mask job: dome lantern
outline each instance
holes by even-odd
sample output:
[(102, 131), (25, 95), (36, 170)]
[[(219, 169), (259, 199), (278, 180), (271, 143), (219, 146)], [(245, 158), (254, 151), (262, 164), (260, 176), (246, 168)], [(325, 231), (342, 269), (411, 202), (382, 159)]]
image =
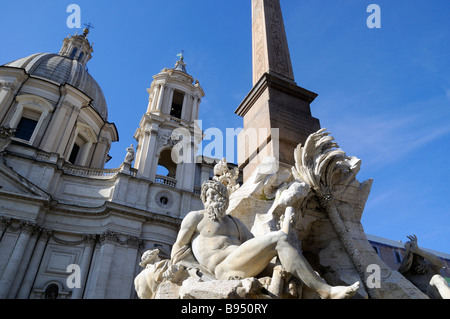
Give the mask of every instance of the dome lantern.
[(63, 40), (63, 45), (59, 53), (59, 55), (70, 58), (70, 59), (75, 60), (79, 62), (84, 65), (90, 60), (92, 56), (93, 48), (87, 38), (89, 31), (92, 27), (89, 23), (83, 31), (82, 35), (77, 35), (69, 36)]

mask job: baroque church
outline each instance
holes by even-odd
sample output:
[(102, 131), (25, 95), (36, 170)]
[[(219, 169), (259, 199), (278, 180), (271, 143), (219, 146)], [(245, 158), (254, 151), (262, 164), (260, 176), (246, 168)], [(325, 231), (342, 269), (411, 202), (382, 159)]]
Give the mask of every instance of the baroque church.
[[(195, 127), (201, 101), (205, 94), (201, 86), (186, 70), (186, 65), (182, 56), (173, 68), (165, 68), (155, 76), (149, 90), (149, 105), (134, 135), (137, 142), (136, 150), (130, 147), (122, 165), (115, 169), (104, 169), (112, 143), (118, 141), (118, 134), (115, 124), (108, 122), (107, 104), (101, 87), (89, 73), (86, 66), (94, 50), (88, 39), (89, 30), (85, 29), (82, 34), (66, 37), (58, 54), (37, 53), (0, 66), (0, 295), (0, 299), (9, 298), (97, 298), (136, 298), (133, 280), (140, 271), (139, 262), (144, 250), (159, 248), (161, 258), (168, 258), (182, 218), (190, 211), (203, 208), (199, 195), (202, 182), (214, 177), (214, 168), (218, 160), (196, 156), (196, 149), (202, 138)], [(68, 287), (68, 278), (72, 271), (71, 264), (79, 267), (79, 287)], [(188, 148), (192, 146), (192, 152), (174, 151), (181, 143)], [(172, 154), (183, 156), (184, 161), (178, 161)]]

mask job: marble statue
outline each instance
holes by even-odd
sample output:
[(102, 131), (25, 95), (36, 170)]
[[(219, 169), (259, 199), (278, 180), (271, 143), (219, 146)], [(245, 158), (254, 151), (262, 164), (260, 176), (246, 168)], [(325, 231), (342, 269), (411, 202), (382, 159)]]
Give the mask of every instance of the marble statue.
[(132, 163), (135, 157), (135, 153), (133, 145), (129, 145), (131, 146), (126, 149), (127, 151), (127, 153), (124, 162), (130, 164)]
[[(203, 183), (200, 196), (205, 209), (189, 212), (183, 220), (171, 253), (170, 259), (161, 261), (154, 258), (134, 281), (139, 298), (190, 298), (194, 299), (213, 298), (273, 298), (322, 299), (367, 298), (380, 299), (429, 298), (399, 272), (392, 269), (382, 262), (367, 239), (360, 221), (372, 183), (372, 179), (361, 183), (355, 178), (360, 169), (361, 161), (355, 157), (347, 156), (324, 128), (309, 136), (304, 145), (299, 144), (294, 153), (295, 163), (290, 169), (281, 169), (275, 157), (268, 157), (259, 164), (249, 178), (242, 185), (236, 184), (237, 173), (229, 170), (224, 159), (214, 169), (214, 178)], [(369, 266), (378, 265), (380, 285), (374, 287)], [(438, 288), (441, 295), (445, 299), (445, 292), (441, 291), (439, 277), (433, 277), (431, 286)], [(411, 249), (417, 252), (416, 245), (410, 244)]]
[(145, 269), (134, 279), (135, 289), (140, 299), (153, 299), (158, 288), (159, 284), (167, 280), (168, 281), (176, 283), (180, 283), (190, 275), (183, 266), (178, 267), (178, 266), (171, 264), (169, 260), (161, 260), (158, 255), (160, 251), (157, 249), (146, 251), (141, 258), (140, 266)]
[(405, 255), (401, 264), (398, 270), (402, 274), (423, 292), (428, 295), (432, 299), (450, 299), (450, 288), (440, 272), (443, 267), (442, 261), (435, 255), (419, 248), (417, 241), (417, 237), (415, 235), (411, 236), (408, 236), (409, 241), (405, 243)]
[(214, 175), (213, 180), (219, 181), (227, 187), (229, 195), (230, 195), (240, 187), (240, 186), (236, 181), (239, 175), (239, 170), (236, 166), (234, 169), (229, 169), (227, 162), (225, 158), (222, 158), (214, 167)]
[[(176, 241), (172, 249), (171, 260), (160, 261), (153, 250), (146, 252), (143, 257), (142, 267), (146, 267), (135, 280), (135, 285), (139, 298), (153, 298), (158, 285), (166, 279), (175, 282), (180, 281), (174, 278), (174, 274), (182, 273), (186, 274), (186, 269), (198, 267), (196, 271), (202, 271), (217, 280), (239, 280), (256, 277), (267, 269), (275, 267), (270, 263), (275, 257), (279, 258), (281, 265), (285, 271), (299, 279), (323, 299), (342, 299), (352, 297), (359, 287), (359, 281), (350, 286), (330, 286), (314, 271), (303, 256), (288, 242), (288, 236), (290, 220), (287, 216), (282, 230), (268, 233), (264, 236), (255, 238), (245, 225), (236, 218), (226, 214), (229, 198), (227, 187), (220, 182), (212, 180), (206, 182), (202, 185), (201, 198), (205, 206), (204, 210), (191, 212), (184, 218)], [(287, 207), (287, 215), (291, 211), (293, 201), (300, 200), (298, 188), (308, 186), (297, 184), (284, 191), (279, 201)], [(188, 259), (188, 266), (183, 262)], [(173, 269), (176, 264), (177, 268)]]
[[(176, 241), (172, 249), (173, 255), (190, 248), (196, 260), (205, 268), (215, 275), (218, 280), (241, 279), (255, 277), (265, 270), (273, 258), (278, 256), (284, 269), (299, 279), (309, 287), (314, 290), (324, 299), (340, 299), (352, 297), (359, 287), (359, 281), (350, 286), (340, 287), (333, 287), (325, 283), (314, 271), (303, 256), (287, 241), (287, 228), (279, 231), (270, 232), (263, 236), (254, 237), (244, 224), (237, 219), (225, 213), (228, 206), (228, 190), (222, 183), (215, 181), (206, 181), (202, 187), (201, 198), (205, 206), (204, 210), (191, 212), (184, 218)], [(287, 191), (282, 201), (287, 206), (292, 206), (290, 202), (296, 199)]]

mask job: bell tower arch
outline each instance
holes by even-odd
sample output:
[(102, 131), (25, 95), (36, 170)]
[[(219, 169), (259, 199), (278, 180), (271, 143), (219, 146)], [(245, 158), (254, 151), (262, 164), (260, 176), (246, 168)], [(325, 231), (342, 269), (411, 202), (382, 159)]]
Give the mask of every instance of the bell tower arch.
[[(136, 153), (135, 166), (139, 178), (146, 178), (155, 182), (167, 184), (173, 187), (192, 191), (194, 186), (195, 170), (195, 157), (198, 145), (202, 138), (200, 129), (196, 125), (198, 118), (201, 100), (205, 95), (203, 90), (198, 81), (187, 73), (183, 55), (181, 54), (173, 69), (164, 68), (161, 72), (154, 76), (151, 86), (147, 91), (149, 95), (149, 101), (146, 113), (142, 117), (139, 127), (136, 131), (134, 137), (138, 143)], [(166, 168), (162, 170), (158, 168)]]

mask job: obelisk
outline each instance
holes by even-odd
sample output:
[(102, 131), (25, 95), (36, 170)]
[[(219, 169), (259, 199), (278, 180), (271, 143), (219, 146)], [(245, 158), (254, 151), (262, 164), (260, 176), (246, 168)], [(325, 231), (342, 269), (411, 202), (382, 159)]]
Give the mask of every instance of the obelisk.
[(295, 82), (285, 29), (279, 0), (252, 0), (253, 87), (236, 110), (235, 113), (242, 117), (244, 122), (244, 129), (238, 138), (238, 157), (239, 167), (243, 169), (244, 182), (267, 155), (277, 157), (281, 168), (290, 168), (294, 163), (294, 149), (300, 143), (304, 143), (310, 134), (320, 129), (319, 120), (311, 116), (310, 104), (316, 98), (317, 94), (300, 87)]

